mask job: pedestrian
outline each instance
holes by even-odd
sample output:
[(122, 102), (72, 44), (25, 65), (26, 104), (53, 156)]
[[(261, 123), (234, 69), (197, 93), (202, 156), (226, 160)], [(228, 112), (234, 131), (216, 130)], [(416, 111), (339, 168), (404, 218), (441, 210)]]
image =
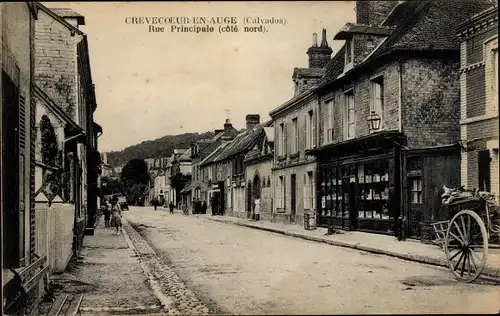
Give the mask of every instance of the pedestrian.
[(155, 212), (157, 209), (158, 204), (159, 204), (157, 199), (156, 198), (151, 201), (153, 202), (151, 202), (154, 207)]
[(174, 212), (174, 205), (171, 201), (169, 204), (170, 212), (172, 215)]
[(116, 232), (119, 236), (122, 229), (122, 217), (120, 208), (118, 205), (117, 201), (113, 200), (112, 203), (111, 214), (112, 212), (111, 219), (111, 226), (116, 228)]
[(390, 217), (394, 218), (394, 226), (393, 228), (395, 235), (398, 239), (398, 240), (402, 240), (401, 223), (400, 215), (398, 209), (396, 195), (395, 186), (391, 183), (388, 189), (387, 200), (387, 206), (388, 212)]
[(260, 219), (260, 199), (255, 199), (254, 213), (254, 217), (255, 221), (259, 221)]
[(104, 215), (105, 227), (108, 228), (110, 227), (111, 209), (111, 204), (110, 206), (109, 202), (106, 202), (104, 206), (104, 210), (103, 211)]
[(202, 205), (202, 213), (205, 214), (206, 214), (207, 210), (207, 204), (205, 200), (203, 200)]

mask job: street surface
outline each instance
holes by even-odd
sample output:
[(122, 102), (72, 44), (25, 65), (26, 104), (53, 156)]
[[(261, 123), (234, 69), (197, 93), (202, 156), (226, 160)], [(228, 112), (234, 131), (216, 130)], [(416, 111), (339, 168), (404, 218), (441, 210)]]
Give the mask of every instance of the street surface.
[(173, 269), (184, 283), (204, 305), (219, 313), (240, 314), (313, 314), (406, 313), (498, 313), (500, 309), (500, 287), (493, 282), (480, 280), (472, 284), (459, 283), (451, 277), (451, 272), (445, 269), (329, 245), (208, 220), (207, 215), (185, 216), (178, 213), (172, 215), (165, 209), (160, 208), (156, 211), (150, 207), (131, 207), (129, 211), (123, 212), (124, 216), (157, 254), (161, 263)]

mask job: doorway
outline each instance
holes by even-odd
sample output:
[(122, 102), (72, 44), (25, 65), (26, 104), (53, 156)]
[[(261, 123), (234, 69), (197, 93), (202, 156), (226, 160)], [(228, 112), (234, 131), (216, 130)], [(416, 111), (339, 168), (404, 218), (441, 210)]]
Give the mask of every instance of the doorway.
[(291, 209), (290, 220), (293, 223), (297, 222), (296, 221), (296, 176), (297, 175), (293, 174), (291, 176), (291, 189), (290, 187), (291, 193), (291, 202), (290, 211)]
[(491, 188), (491, 158), (488, 150), (482, 150), (484, 151), (479, 151), (478, 156), (478, 178), (479, 184), (478, 186), (480, 191), (485, 191), (490, 192)]

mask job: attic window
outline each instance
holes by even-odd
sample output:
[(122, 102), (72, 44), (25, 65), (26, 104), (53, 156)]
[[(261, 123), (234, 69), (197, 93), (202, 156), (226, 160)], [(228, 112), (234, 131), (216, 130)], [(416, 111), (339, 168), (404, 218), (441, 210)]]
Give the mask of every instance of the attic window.
[(374, 47), (373, 40), (374, 39), (367, 39), (367, 48), (371, 48), (370, 49)]
[(346, 41), (346, 45), (345, 54), (346, 54), (345, 59), (345, 64), (348, 65), (352, 63), (353, 61), (353, 40), (351, 39)]

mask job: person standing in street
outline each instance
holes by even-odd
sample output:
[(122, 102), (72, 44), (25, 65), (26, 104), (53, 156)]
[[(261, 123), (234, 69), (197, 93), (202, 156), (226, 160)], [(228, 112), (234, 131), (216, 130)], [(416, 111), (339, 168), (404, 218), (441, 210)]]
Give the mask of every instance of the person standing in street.
[(117, 235), (120, 235), (122, 228), (122, 217), (120, 208), (116, 200), (114, 200), (113, 199), (112, 204), (111, 213), (112, 211), (111, 220), (111, 226), (115, 227)]
[(255, 221), (259, 221), (260, 217), (260, 199), (255, 199), (254, 214), (254, 219)]
[(170, 214), (173, 214), (174, 212), (174, 205), (171, 201), (169, 204)]
[(202, 213), (205, 214), (206, 214), (207, 210), (207, 204), (205, 200), (204, 200), (202, 204)]
[(111, 210), (111, 206), (109, 202), (107, 202), (104, 204), (104, 208), (103, 211), (104, 215), (105, 227), (108, 228), (112, 226), (110, 226)]

